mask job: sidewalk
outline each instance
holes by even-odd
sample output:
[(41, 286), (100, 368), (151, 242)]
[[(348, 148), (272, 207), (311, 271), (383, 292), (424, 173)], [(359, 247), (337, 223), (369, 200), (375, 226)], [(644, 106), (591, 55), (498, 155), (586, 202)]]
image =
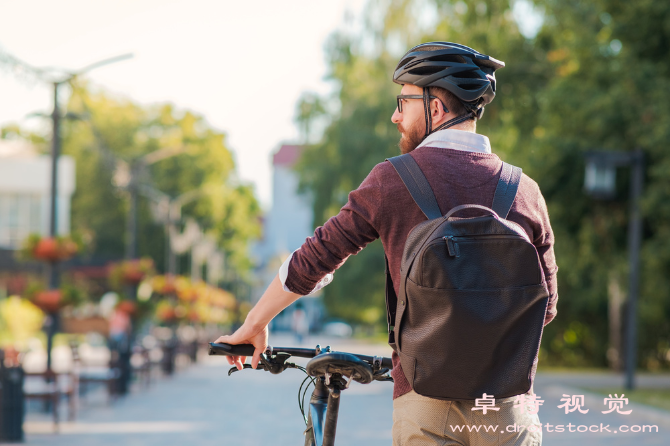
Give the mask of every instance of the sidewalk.
[[(587, 387), (615, 387), (623, 385), (623, 376), (612, 373), (560, 373), (552, 372), (550, 373), (538, 373), (533, 390), (544, 402), (539, 411), (540, 421), (544, 424), (548, 423), (554, 426), (564, 425), (565, 432), (543, 432), (543, 444), (553, 446), (572, 446), (585, 444), (592, 445), (627, 446), (665, 445), (670, 444), (670, 412), (644, 405), (629, 402), (621, 411), (633, 410), (628, 416), (614, 412), (606, 414), (601, 412), (610, 410), (605, 404), (603, 395), (586, 392), (580, 388)], [(670, 388), (670, 375), (639, 375), (636, 380), (638, 388)], [(586, 414), (575, 411), (566, 415), (565, 409), (556, 407), (565, 404), (560, 400), (566, 396), (584, 395)], [(620, 432), (621, 425), (630, 426), (658, 426), (658, 432)], [(610, 432), (577, 432), (577, 426), (609, 426)], [(574, 432), (569, 432), (568, 423), (572, 423)]]
[[(53, 434), (53, 425), (46, 415), (30, 412), (24, 425), (27, 445), (43, 446), (135, 446), (229, 445), (259, 445), (294, 446), (304, 443), (303, 432), (305, 428), (298, 406), (298, 389), (305, 375), (297, 370), (288, 370), (279, 376), (259, 371), (247, 370), (226, 376), (230, 367), (222, 357), (203, 357), (199, 363), (179, 371), (171, 378), (160, 378), (147, 390), (137, 391), (109, 406), (103, 405), (101, 398), (94, 398), (91, 404), (82, 403), (76, 423), (63, 422), (59, 434)], [(339, 444), (389, 445), (391, 441), (392, 383), (375, 382), (369, 385), (352, 384), (351, 388), (343, 392), (337, 434)], [(387, 346), (368, 345), (348, 340), (332, 340), (331, 344), (336, 350), (385, 355)], [(296, 345), (292, 338), (272, 337), (275, 345)], [(306, 360), (297, 359), (293, 362), (305, 364)]]
[[(32, 412), (28, 414), (25, 426), (27, 445), (43, 446), (114, 446), (118, 444), (158, 446), (205, 445), (302, 445), (304, 428), (297, 402), (298, 388), (305, 375), (294, 369), (279, 375), (250, 370), (226, 376), (230, 367), (222, 357), (204, 357), (199, 363), (179, 371), (171, 378), (159, 378), (148, 390), (137, 391), (109, 406), (103, 403), (104, 399), (92, 398), (90, 403), (82, 402), (76, 423), (62, 423), (60, 434), (54, 434), (48, 416)], [(580, 386), (604, 386), (620, 384), (620, 377), (608, 374), (547, 373), (537, 375), (535, 393), (545, 401), (539, 412), (541, 423), (566, 426), (566, 432), (544, 432), (544, 445), (553, 446), (601, 445), (614, 446), (633, 445), (637, 446), (670, 444), (670, 412), (630, 403), (624, 409), (633, 411), (630, 415), (604, 414), (603, 397), (578, 390)], [(369, 385), (352, 384), (351, 388), (343, 392), (337, 434), (337, 445), (391, 445), (392, 383), (373, 382)], [(385, 345), (374, 345), (352, 340), (331, 340), (330, 345), (336, 350), (390, 356), (390, 348)], [(585, 395), (586, 414), (575, 412), (566, 415), (559, 406), (563, 395)], [(658, 425), (658, 433), (613, 433), (621, 424), (632, 425)], [(612, 432), (585, 433), (568, 431), (568, 423), (575, 425), (609, 425)], [(670, 387), (670, 376), (641, 376), (640, 386)], [(271, 344), (285, 346), (296, 345), (292, 337), (271, 336)], [(312, 348), (318, 340), (324, 345), (329, 344), (322, 338), (309, 338), (306, 344)], [(295, 359), (304, 365), (306, 360)]]

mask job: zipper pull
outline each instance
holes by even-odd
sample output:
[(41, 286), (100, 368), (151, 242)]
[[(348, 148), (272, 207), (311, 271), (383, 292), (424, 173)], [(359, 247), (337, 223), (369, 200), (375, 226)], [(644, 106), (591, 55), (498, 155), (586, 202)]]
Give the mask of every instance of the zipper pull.
[(455, 257), (460, 257), (460, 251), (458, 245), (454, 240), (452, 236), (446, 236), (442, 238), (446, 241), (448, 249), (449, 255)]

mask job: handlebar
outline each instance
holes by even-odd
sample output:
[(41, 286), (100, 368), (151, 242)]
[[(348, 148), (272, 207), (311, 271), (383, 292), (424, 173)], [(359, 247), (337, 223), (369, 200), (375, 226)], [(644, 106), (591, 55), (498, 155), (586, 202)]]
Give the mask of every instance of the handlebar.
[[(252, 356), (255, 349), (253, 345), (247, 344), (234, 345), (223, 343), (214, 343), (210, 343), (209, 355), (238, 356)], [(312, 349), (288, 347), (274, 347), (268, 346), (265, 351), (266, 355), (271, 356), (281, 353), (296, 357), (309, 358), (313, 358), (322, 352)], [(358, 358), (369, 363), (370, 365), (374, 365), (375, 359), (381, 360), (381, 368), (393, 369), (392, 358), (356, 354), (350, 353)]]
[(246, 344), (234, 345), (223, 343), (215, 343), (211, 342), (210, 345), (209, 355), (240, 356), (252, 356), (255, 350), (254, 346), (250, 344)]

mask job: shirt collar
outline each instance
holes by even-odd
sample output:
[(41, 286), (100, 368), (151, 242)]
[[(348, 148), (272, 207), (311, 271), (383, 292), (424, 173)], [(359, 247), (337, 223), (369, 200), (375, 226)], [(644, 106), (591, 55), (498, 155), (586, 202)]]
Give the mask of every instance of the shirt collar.
[(444, 129), (431, 134), (416, 148), (427, 146), (432, 147), (484, 153), (491, 153), (489, 138), (483, 135), (467, 131), (452, 129)]

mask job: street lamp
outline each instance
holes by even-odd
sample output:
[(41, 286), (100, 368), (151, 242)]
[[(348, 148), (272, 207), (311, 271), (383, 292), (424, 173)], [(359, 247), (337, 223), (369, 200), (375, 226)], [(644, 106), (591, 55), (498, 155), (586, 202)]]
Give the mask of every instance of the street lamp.
[[(57, 177), (58, 173), (57, 169), (58, 159), (60, 155), (61, 144), (60, 133), (60, 123), (61, 117), (58, 105), (58, 90), (61, 85), (70, 82), (78, 76), (99, 67), (132, 58), (133, 54), (126, 54), (116, 57), (105, 59), (89, 65), (75, 72), (68, 72), (58, 80), (50, 80), (53, 86), (54, 98), (54, 106), (52, 114), (52, 146), (51, 197), (50, 220), (50, 236), (54, 238), (57, 234)], [(55, 271), (52, 271), (50, 275), (50, 286), (54, 287), (58, 287), (58, 277)]]
[[(177, 275), (176, 249), (175, 246), (178, 242), (173, 238), (176, 233), (176, 224), (181, 221), (181, 211), (183, 206), (199, 198), (206, 192), (202, 189), (195, 189), (184, 193), (174, 198), (164, 193), (159, 191), (147, 184), (143, 184), (141, 192), (157, 203), (156, 219), (160, 221), (164, 222), (166, 234), (166, 272), (172, 275)], [(195, 226), (189, 226), (194, 229), (194, 232), (189, 231), (189, 238), (196, 238), (200, 239), (202, 235), (196, 222)], [(193, 241), (192, 239), (189, 243), (192, 245)]]
[[(163, 148), (134, 159), (128, 161), (114, 156), (115, 164), (115, 170), (113, 180), (113, 184), (118, 187), (126, 190), (129, 194), (130, 204), (126, 222), (126, 236), (125, 256), (127, 260), (135, 259), (138, 255), (138, 194), (144, 191), (148, 190), (162, 194), (143, 182), (142, 181), (148, 167), (156, 162), (188, 152), (186, 146)], [(106, 150), (105, 155), (110, 155)]]
[[(51, 170), (50, 224), (49, 229), (49, 233), (51, 237), (56, 237), (58, 231), (57, 222), (58, 215), (57, 200), (58, 170), (57, 166), (61, 148), (60, 127), (61, 116), (58, 104), (58, 91), (60, 86), (65, 83), (68, 83), (78, 76), (96, 68), (113, 63), (132, 58), (133, 54), (125, 54), (117, 57), (105, 59), (89, 65), (75, 72), (68, 73), (59, 80), (51, 80), (53, 87), (54, 99), (54, 103), (52, 115), (52, 146), (51, 153), (52, 157)], [(48, 315), (47, 348), (47, 370), (51, 370), (51, 354), (53, 343), (53, 338), (56, 332), (58, 323), (55, 315)], [(59, 277), (57, 265), (52, 262), (49, 269), (49, 288), (54, 289), (59, 287)]]
[[(113, 182), (116, 186), (127, 190), (129, 194), (130, 205), (126, 223), (126, 244), (125, 257), (129, 260), (135, 259), (138, 255), (138, 195), (147, 188), (154, 191), (150, 186), (142, 183), (142, 179), (148, 167), (156, 162), (187, 152), (186, 146), (163, 148), (137, 158), (128, 161), (115, 157), (101, 145), (100, 149), (105, 157), (114, 157), (116, 166)], [(121, 373), (117, 384), (119, 393), (123, 394), (127, 393), (131, 377), (131, 366), (130, 362), (136, 327), (133, 327), (126, 350), (119, 351), (119, 366)], [(128, 285), (127, 292), (131, 300), (137, 300), (137, 285)], [(99, 135), (94, 131), (95, 136), (100, 140)]]
[(628, 166), (632, 169), (630, 188), (630, 220), (628, 230), (629, 278), (629, 291), (627, 311), (627, 320), (625, 374), (625, 387), (630, 390), (634, 389), (634, 378), (637, 355), (637, 304), (639, 289), (639, 271), (642, 230), (642, 221), (639, 203), (643, 187), (644, 165), (644, 154), (639, 148), (632, 152), (592, 151), (586, 153), (585, 192), (596, 198), (604, 199), (613, 198), (615, 194), (615, 186), (616, 168)]
[[(72, 72), (50, 68), (36, 68), (10, 55), (3, 53), (0, 58), (0, 63), (16, 67), (35, 76), (39, 80), (52, 84), (54, 101), (52, 114), (51, 177), (49, 228), (49, 237), (56, 237), (58, 232), (57, 220), (58, 216), (58, 161), (61, 149), (60, 126), (61, 116), (58, 104), (58, 94), (60, 86), (71, 81), (77, 77), (96, 68), (132, 58), (133, 54), (126, 54), (102, 60), (86, 66), (79, 70)], [(47, 315), (45, 322), (47, 329), (47, 370), (51, 370), (51, 352), (53, 344), (53, 338), (57, 329), (57, 313)], [(56, 262), (51, 262), (48, 271), (50, 289), (58, 288), (59, 284), (58, 268)]]
[(601, 159), (593, 157), (587, 159), (585, 183), (585, 189), (589, 195), (604, 199), (612, 199), (615, 194), (616, 167), (607, 163), (603, 163)]

